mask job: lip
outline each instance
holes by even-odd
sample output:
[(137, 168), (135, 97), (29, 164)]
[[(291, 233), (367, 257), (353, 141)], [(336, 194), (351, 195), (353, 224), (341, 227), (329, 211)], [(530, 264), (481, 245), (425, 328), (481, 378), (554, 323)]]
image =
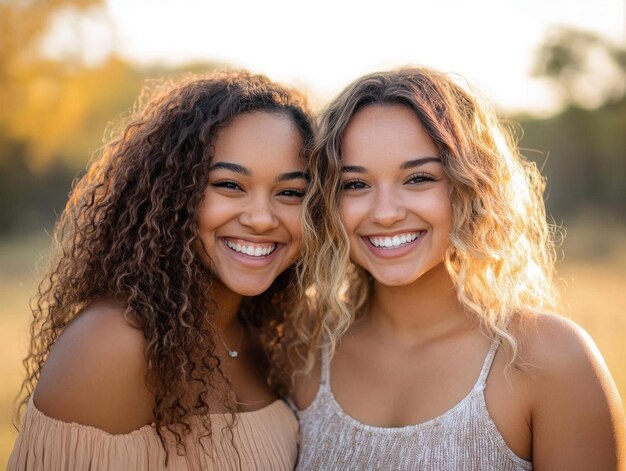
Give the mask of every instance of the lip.
[[(267, 239), (260, 240), (254, 240), (250, 238), (230, 237), (220, 237), (219, 239), (221, 247), (223, 248), (226, 254), (236, 262), (249, 268), (262, 268), (270, 265), (284, 246), (286, 244), (275, 241), (271, 241)], [(227, 245), (227, 242), (243, 245), (249, 245), (260, 247), (266, 247), (276, 245), (273, 251), (267, 255), (257, 256), (248, 255), (241, 252), (238, 252)]]
[(399, 230), (394, 232), (386, 233), (378, 233), (368, 234), (362, 237), (370, 237), (374, 238), (378, 237), (379, 238), (399, 236), (399, 235), (416, 233), (425, 232), (425, 230), (423, 229), (407, 229), (403, 230)]
[[(372, 234), (360, 237), (363, 243), (369, 250), (372, 253), (376, 256), (382, 258), (394, 258), (401, 257), (409, 253), (418, 245), (428, 232), (427, 230), (405, 230), (403, 231), (397, 231), (393, 233), (379, 234)], [(370, 242), (369, 238), (378, 238), (391, 237), (415, 232), (419, 233), (418, 237), (412, 241), (404, 244), (396, 248), (389, 248), (377, 247)]]

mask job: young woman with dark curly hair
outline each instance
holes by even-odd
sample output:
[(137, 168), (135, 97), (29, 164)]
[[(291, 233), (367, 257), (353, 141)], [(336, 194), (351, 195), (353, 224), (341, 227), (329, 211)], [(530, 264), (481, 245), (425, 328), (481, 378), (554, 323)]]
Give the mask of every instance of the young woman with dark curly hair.
[(267, 379), (285, 313), (303, 299), (295, 281), (301, 234), (301, 203), (308, 184), (306, 166), (313, 125), (303, 96), (259, 76), (241, 72), (194, 77), (144, 96), (119, 135), (111, 141), (75, 187), (56, 229), (56, 257), (40, 287), (31, 330), (32, 337), (24, 385), (26, 412), (8, 469), (90, 469), (131, 470), (166, 469), (293, 469), (296, 457), (297, 420)]
[(535, 165), (525, 159), (490, 107), (446, 75), (423, 67), (371, 74), (359, 79), (341, 93), (321, 116), (319, 138), (311, 158), (311, 185), (304, 204), (319, 234), (303, 232), (305, 277), (315, 282), (318, 310), (313, 318), (296, 317), (299, 349), (308, 352), (310, 375), (298, 376), (293, 395), (299, 410), (301, 440), (298, 470), (354, 469), (399, 470), (618, 470), (626, 465), (623, 410), (617, 390), (600, 355), (589, 336), (576, 325), (551, 313), (559, 311), (554, 283), (554, 247), (542, 197), (544, 182)]

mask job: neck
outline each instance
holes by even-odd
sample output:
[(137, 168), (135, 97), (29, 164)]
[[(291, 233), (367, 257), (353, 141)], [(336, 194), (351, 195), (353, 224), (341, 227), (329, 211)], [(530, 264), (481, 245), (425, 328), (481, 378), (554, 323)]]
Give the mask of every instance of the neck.
[(226, 337), (231, 331), (240, 329), (238, 314), (243, 298), (243, 296), (231, 290), (218, 280), (213, 283), (213, 296), (218, 308), (217, 313), (216, 326)]
[(382, 333), (393, 336), (398, 341), (405, 341), (411, 343), (426, 341), (447, 333), (471, 322), (458, 300), (455, 288), (443, 263), (441, 263), (421, 276), (413, 284), (402, 286), (386, 286), (379, 283), (375, 283), (373, 298), (366, 318), (368, 323)]

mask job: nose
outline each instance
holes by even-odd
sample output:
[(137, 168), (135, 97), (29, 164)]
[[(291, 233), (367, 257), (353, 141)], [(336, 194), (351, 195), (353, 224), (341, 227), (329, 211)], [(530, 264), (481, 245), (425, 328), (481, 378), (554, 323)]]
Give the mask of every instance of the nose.
[(271, 203), (266, 197), (260, 195), (242, 204), (246, 205), (240, 215), (240, 223), (257, 233), (264, 233), (278, 226), (278, 219), (273, 211)]
[(370, 219), (374, 222), (382, 226), (390, 226), (399, 221), (403, 220), (406, 216), (406, 208), (400, 196), (394, 192), (388, 189), (380, 189), (375, 195), (370, 212)]

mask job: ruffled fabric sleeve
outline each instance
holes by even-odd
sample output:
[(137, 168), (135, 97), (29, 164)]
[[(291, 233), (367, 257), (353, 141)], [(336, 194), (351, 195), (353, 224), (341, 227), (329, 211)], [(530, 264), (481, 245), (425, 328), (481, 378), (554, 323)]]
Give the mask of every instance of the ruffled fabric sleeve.
[(46, 416), (36, 408), (31, 397), (18, 437), (8, 463), (7, 471), (44, 471), (89, 470), (93, 471), (108, 470), (156, 470), (165, 468), (165, 452), (153, 427), (148, 425), (127, 434), (114, 435), (94, 427), (65, 422)]

